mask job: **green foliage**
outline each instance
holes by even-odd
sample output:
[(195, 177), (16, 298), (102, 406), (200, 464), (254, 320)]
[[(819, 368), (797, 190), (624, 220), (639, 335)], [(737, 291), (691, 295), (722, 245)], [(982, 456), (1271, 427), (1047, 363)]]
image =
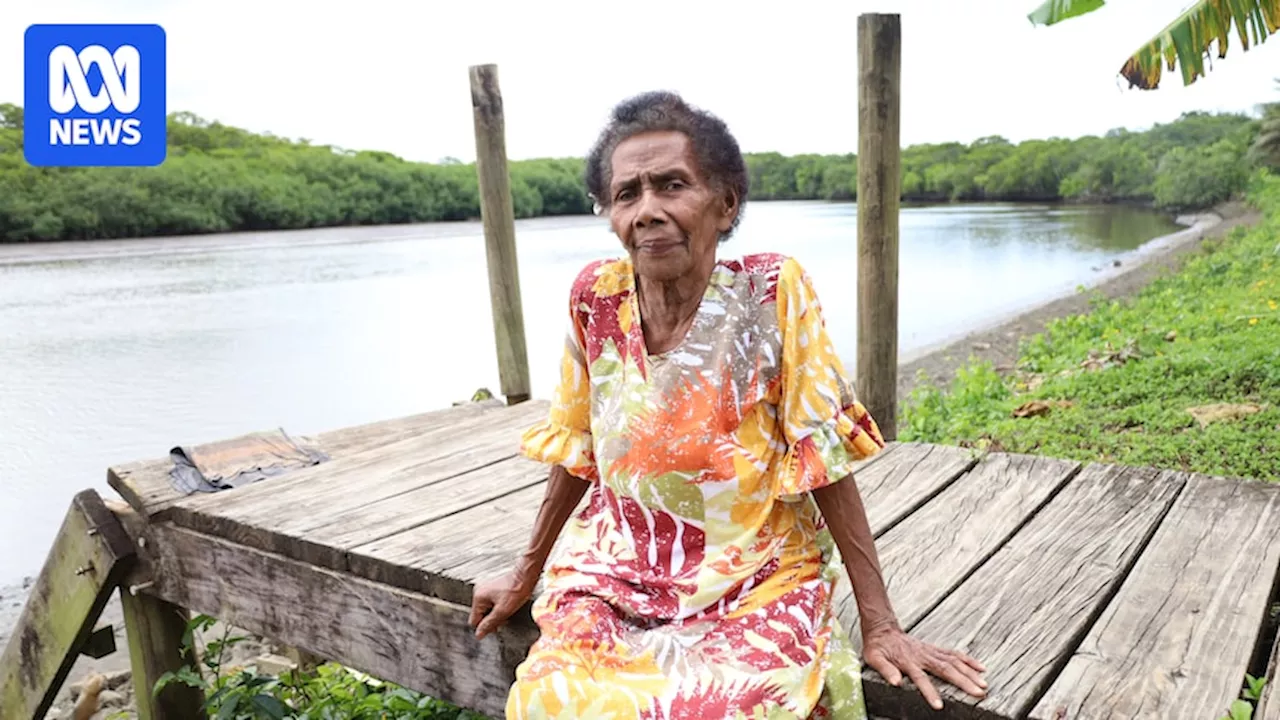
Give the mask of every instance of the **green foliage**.
[[(1280, 480), (1280, 177), (1262, 174), (1251, 192), (1251, 200), (1264, 210), (1264, 221), (1250, 231), (1239, 229), (1188, 262), (1180, 272), (1158, 279), (1129, 301), (1095, 301), (1090, 312), (1059, 319), (1023, 344), (1015, 371), (1001, 377), (989, 364), (971, 362), (947, 389), (921, 384), (904, 406), (901, 439), (987, 447), (1075, 459), (1190, 470), (1219, 475)], [(1188, 410), (1223, 403), (1239, 411), (1238, 415), (1202, 425)]]
[[(169, 116), (169, 157), (156, 168), (33, 168), (22, 157), (22, 108), (0, 103), (0, 242), (133, 237), (237, 231), (463, 220), (481, 215), (475, 167), (449, 159), (437, 164), (408, 162), (384, 152), (350, 150), (257, 134), (181, 112)], [(969, 143), (913, 145), (902, 153), (902, 197), (908, 201), (1024, 200), (1151, 201), (1174, 210), (1209, 205), (1243, 189), (1247, 154), (1258, 124), (1244, 115), (1191, 114), (1143, 132), (1114, 131), (1101, 138), (1031, 140), (1016, 145), (996, 136)], [(747, 154), (753, 200), (815, 199), (852, 201), (856, 194), (857, 159), (853, 154), (783, 156), (777, 153)], [(517, 218), (591, 212), (582, 179), (582, 159), (519, 160), (510, 164), (513, 205)]]
[[(485, 720), (483, 716), (418, 693), (373, 678), (335, 663), (324, 664), (312, 672), (289, 671), (277, 676), (261, 674), (247, 668), (226, 666), (227, 651), (245, 639), (224, 634), (221, 639), (210, 642), (202, 649), (200, 667), (186, 666), (176, 672), (167, 673), (157, 681), (154, 692), (158, 693), (170, 683), (183, 683), (203, 690), (206, 698), (204, 710), (209, 718), (225, 720)], [(184, 651), (196, 650), (195, 634), (214, 626), (216, 619), (200, 614), (189, 622), (184, 638)]]

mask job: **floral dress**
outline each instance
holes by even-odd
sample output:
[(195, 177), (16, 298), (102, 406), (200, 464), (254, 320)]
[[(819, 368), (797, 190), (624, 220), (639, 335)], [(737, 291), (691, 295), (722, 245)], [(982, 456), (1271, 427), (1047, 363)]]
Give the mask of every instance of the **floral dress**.
[(859, 677), (860, 663), (833, 611), (832, 594), (842, 562), (809, 492), (850, 475), (855, 463), (884, 447), (879, 429), (853, 394), (829, 339), (810, 279), (795, 260), (774, 253), (717, 262), (689, 333), (678, 347), (659, 355), (646, 352), (630, 259), (592, 262), (578, 275), (572, 290), (566, 346), (549, 416), (523, 434), (522, 453), (591, 482), (587, 506), (566, 524), (533, 610), (542, 635), (519, 668), (507, 702), (507, 718), (834, 718), (861, 720), (866, 717)]

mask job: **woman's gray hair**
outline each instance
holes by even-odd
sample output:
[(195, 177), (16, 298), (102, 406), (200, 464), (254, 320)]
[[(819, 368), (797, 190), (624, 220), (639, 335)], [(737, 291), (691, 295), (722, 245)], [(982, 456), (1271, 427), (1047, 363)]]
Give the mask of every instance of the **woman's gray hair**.
[(713, 114), (690, 106), (676, 92), (652, 91), (626, 99), (613, 108), (610, 119), (587, 157), (585, 175), (587, 189), (598, 212), (609, 207), (611, 199), (609, 190), (613, 152), (620, 143), (633, 136), (647, 132), (678, 131), (689, 137), (694, 152), (698, 170), (706, 181), (719, 191), (733, 190), (737, 198), (738, 212), (729, 231), (721, 235), (721, 242), (728, 239), (740, 221), (749, 190), (749, 174), (738, 144), (724, 122)]

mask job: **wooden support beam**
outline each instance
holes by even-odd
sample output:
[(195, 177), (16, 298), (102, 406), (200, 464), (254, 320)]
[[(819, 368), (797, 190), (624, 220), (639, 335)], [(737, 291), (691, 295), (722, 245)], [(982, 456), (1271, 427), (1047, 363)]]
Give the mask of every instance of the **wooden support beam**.
[(896, 440), (898, 339), (898, 265), (900, 189), (900, 97), (901, 29), (898, 14), (865, 14), (858, 17), (858, 80), (857, 235), (858, 311), (856, 371), (856, 393), (878, 423), (886, 440)]
[(527, 401), (530, 396), (530, 381), (519, 283), (513, 209), (505, 143), (505, 120), (496, 64), (472, 66), (469, 71), (475, 133), (480, 199), (486, 246), (492, 310), (499, 365), (501, 392), (510, 404)]
[(214, 616), (238, 628), (326, 657), (375, 676), (494, 717), (501, 717), (516, 668), (539, 633), (527, 617), (515, 619), (490, 637), (478, 642), (468, 623), (469, 607), (311, 565), (162, 522), (147, 529), (147, 560), (153, 564), (154, 584), (146, 592), (175, 605)]
[(0, 660), (0, 718), (11, 719), (43, 718), (93, 631), (98, 619), (112, 592), (126, 574), (135, 557), (131, 539), (94, 490), (85, 490), (75, 496)]
[(183, 641), (190, 614), (181, 607), (142, 593), (135, 594), (122, 587), (120, 594), (128, 641), (138, 720), (184, 720), (203, 716), (203, 691), (179, 682), (170, 683), (158, 694), (154, 693), (155, 684), (165, 673), (178, 671), (185, 665), (196, 668), (195, 655), (183, 649)]

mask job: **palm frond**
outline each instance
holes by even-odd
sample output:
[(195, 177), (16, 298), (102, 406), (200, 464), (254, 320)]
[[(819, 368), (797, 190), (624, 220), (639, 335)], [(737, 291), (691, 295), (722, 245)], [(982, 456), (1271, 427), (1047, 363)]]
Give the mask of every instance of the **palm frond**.
[[(1206, 73), (1206, 63), (1216, 43), (1217, 58), (1222, 59), (1227, 55), (1233, 24), (1243, 52), (1264, 41), (1280, 27), (1280, 0), (1199, 0), (1135, 52), (1121, 67), (1120, 74), (1128, 80), (1131, 88), (1154, 89), (1159, 86), (1164, 68), (1171, 71), (1178, 65), (1184, 85), (1190, 85)], [(1094, 11), (1103, 6), (1103, 0), (1047, 0), (1027, 17), (1035, 24), (1049, 25)]]
[(1097, 10), (1105, 4), (1103, 0), (1044, 0), (1046, 1), (1027, 16), (1032, 23), (1047, 26)]

